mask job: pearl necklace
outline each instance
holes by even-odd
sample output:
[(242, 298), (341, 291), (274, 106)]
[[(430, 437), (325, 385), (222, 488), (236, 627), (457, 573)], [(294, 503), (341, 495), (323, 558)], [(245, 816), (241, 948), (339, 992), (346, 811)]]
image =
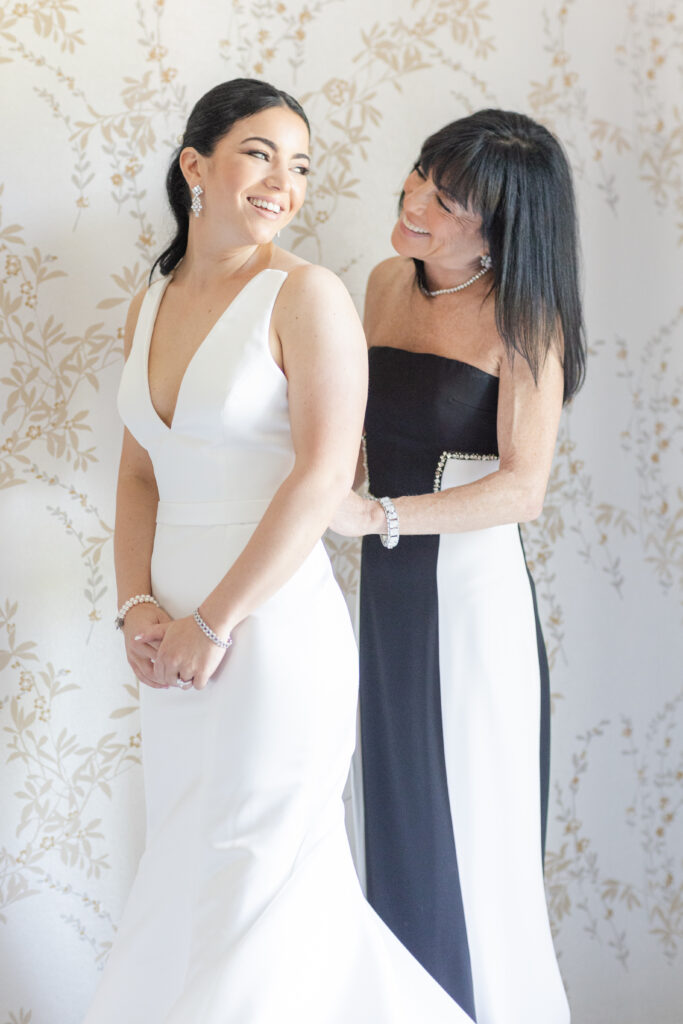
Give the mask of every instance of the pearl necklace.
[(460, 285), (449, 288), (440, 289), (432, 291), (427, 290), (427, 294), (432, 297), (444, 294), (449, 294), (458, 292), (466, 288), (485, 275), (492, 266), (492, 262), (489, 254), (484, 254), (480, 260), (482, 269), (469, 279)]
[(428, 294), (432, 297), (444, 294), (449, 294), (458, 292), (466, 288), (478, 280), (488, 272), (488, 268), (484, 268), (465, 282), (455, 287), (440, 289), (432, 291), (428, 290)]

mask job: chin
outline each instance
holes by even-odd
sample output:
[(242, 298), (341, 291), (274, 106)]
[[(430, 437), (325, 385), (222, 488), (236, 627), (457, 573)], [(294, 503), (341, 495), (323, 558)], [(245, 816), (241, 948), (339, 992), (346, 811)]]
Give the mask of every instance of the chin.
[(418, 256), (416, 257), (413, 251), (415, 247), (411, 244), (411, 240), (406, 238), (400, 230), (397, 222), (392, 232), (390, 239), (391, 244), (394, 249), (399, 255), (408, 258), (421, 258)]
[(250, 232), (250, 239), (252, 245), (263, 246), (273, 243), (275, 241), (275, 237), (279, 228), (274, 228), (270, 230), (254, 231)]

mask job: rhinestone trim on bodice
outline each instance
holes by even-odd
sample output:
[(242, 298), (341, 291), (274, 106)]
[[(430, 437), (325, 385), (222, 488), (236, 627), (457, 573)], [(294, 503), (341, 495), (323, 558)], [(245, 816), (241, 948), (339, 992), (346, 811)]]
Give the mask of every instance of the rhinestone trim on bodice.
[(498, 454), (486, 454), (468, 453), (457, 451), (443, 451), (439, 459), (435, 473), (433, 489), (435, 493), (440, 491), (443, 473), (448, 459), (486, 461), (495, 461), (499, 459)]

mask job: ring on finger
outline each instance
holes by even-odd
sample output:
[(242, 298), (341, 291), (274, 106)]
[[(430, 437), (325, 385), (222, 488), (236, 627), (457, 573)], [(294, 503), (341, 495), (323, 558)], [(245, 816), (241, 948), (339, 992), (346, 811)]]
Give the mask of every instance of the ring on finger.
[(177, 681), (175, 685), (179, 688), (184, 689), (189, 689), (193, 684), (193, 677), (188, 680), (182, 680), (178, 673), (177, 677)]

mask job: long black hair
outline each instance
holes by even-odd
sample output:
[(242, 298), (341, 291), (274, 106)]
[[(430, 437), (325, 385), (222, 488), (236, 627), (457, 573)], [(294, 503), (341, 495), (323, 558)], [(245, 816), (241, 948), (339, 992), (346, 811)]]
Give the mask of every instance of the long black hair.
[[(523, 114), (488, 108), (450, 123), (424, 141), (417, 165), (446, 195), (482, 216), (482, 233), (491, 257), (496, 324), (511, 359), (517, 352), (527, 360), (536, 381), (550, 347), (562, 339), (565, 403), (578, 391), (585, 377), (586, 347), (579, 286), (578, 235), (572, 176), (568, 160), (558, 140), (544, 127)], [(428, 292), (424, 263), (414, 259), (417, 284), (424, 293)]]
[(303, 108), (293, 97), (269, 84), (255, 79), (238, 78), (217, 85), (200, 98), (190, 113), (181, 144), (173, 155), (166, 179), (166, 187), (169, 203), (176, 222), (176, 234), (170, 243), (153, 264), (149, 280), (158, 266), (162, 275), (168, 275), (177, 265), (184, 255), (187, 247), (191, 196), (190, 191), (181, 169), (179, 159), (183, 149), (190, 146), (204, 156), (210, 156), (219, 140), (228, 133), (236, 122), (271, 107), (288, 107), (302, 119), (310, 133), (310, 126)]

